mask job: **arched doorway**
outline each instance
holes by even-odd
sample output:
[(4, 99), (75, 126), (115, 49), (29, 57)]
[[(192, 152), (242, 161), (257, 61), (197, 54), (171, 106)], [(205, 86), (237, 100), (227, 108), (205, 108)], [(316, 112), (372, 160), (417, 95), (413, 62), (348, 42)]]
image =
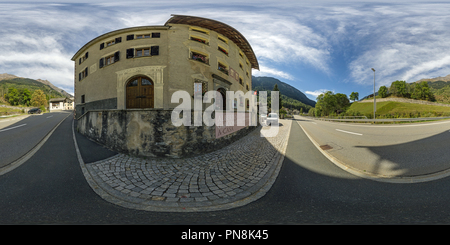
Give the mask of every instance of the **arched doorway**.
[(222, 95), (222, 107), (218, 109), (225, 110), (226, 110), (226, 90), (224, 88), (220, 88), (216, 90)]
[(154, 90), (153, 81), (147, 77), (141, 76), (139, 77), (135, 77), (129, 80), (126, 85), (126, 109), (135, 108), (154, 108)]

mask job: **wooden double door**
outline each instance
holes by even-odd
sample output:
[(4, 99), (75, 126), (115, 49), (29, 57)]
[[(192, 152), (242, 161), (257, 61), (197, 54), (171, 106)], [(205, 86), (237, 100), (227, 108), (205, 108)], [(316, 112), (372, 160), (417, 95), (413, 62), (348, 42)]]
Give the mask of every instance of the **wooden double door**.
[(132, 79), (127, 83), (126, 88), (126, 109), (133, 108), (154, 108), (154, 85), (152, 80), (146, 77), (137, 77)]

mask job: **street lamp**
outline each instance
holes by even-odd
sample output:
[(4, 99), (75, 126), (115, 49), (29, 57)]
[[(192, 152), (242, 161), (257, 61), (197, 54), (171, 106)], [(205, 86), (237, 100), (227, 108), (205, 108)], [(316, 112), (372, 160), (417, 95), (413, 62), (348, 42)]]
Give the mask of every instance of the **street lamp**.
[(373, 114), (373, 118), (375, 121), (376, 106), (376, 102), (375, 87), (375, 70), (374, 68), (370, 68), (373, 70), (374, 74), (374, 94), (373, 92), (374, 100), (374, 105)]

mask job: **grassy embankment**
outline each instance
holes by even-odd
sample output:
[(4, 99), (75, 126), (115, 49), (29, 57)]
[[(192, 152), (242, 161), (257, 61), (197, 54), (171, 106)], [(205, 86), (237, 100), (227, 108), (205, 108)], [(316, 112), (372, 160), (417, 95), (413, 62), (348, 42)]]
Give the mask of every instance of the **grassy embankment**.
[[(389, 101), (384, 102), (380, 102), (376, 103), (376, 118), (407, 118), (430, 117), (443, 117), (450, 116), (450, 107), (429, 105), (425, 105), (412, 103), (399, 102)], [(365, 116), (368, 118), (373, 118), (373, 103), (361, 103), (355, 102), (346, 110), (345, 114), (349, 116)]]

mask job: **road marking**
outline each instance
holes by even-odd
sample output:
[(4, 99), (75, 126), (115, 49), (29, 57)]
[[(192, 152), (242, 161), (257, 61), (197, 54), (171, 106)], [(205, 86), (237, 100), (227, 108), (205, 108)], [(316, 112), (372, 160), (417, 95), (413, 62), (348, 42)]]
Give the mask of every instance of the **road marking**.
[(54, 115), (47, 117), (48, 118), (54, 117), (52, 116)]
[(316, 124), (318, 123), (312, 122), (310, 123)]
[(351, 132), (338, 129), (335, 129), (338, 131), (351, 134), (358, 135), (362, 135), (362, 134)]
[(24, 124), (20, 125), (13, 127), (1, 130), (0, 131), (1, 132), (16, 128), (21, 127), (26, 125), (27, 124)]

